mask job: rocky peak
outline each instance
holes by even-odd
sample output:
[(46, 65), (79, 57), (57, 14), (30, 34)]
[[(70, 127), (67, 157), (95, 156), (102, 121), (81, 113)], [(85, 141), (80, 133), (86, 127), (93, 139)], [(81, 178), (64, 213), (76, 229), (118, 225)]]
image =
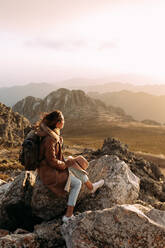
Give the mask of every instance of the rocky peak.
[(92, 119), (97, 117), (99, 119), (112, 117), (119, 118), (125, 118), (126, 116), (124, 112), (118, 108), (113, 107), (111, 108), (106, 106), (101, 100), (93, 99), (88, 96), (81, 90), (70, 90), (62, 88), (52, 92), (43, 99), (36, 98), (32, 97), (28, 97), (18, 102), (15, 106), (14, 104), (13, 110), (18, 112), (28, 118), (32, 123), (38, 120), (41, 113), (45, 112), (49, 112), (57, 109), (61, 110), (64, 114), (65, 118), (71, 120), (75, 119), (77, 120), (84, 119), (82, 120)]
[(30, 124), (28, 120), (19, 114), (14, 112), (13, 112), (11, 108), (4, 105), (5, 104), (0, 103), (0, 145), (9, 146), (15, 146), (20, 145), (24, 136), (24, 129), (31, 125)]

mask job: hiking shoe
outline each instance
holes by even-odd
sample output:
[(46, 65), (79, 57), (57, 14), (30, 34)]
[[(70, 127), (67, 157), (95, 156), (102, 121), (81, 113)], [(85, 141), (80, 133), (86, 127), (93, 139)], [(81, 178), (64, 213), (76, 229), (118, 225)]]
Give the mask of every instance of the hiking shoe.
[(97, 189), (103, 186), (104, 185), (104, 181), (102, 178), (101, 180), (97, 181), (99, 182), (93, 183), (93, 191), (92, 189), (91, 193), (95, 193)]
[(64, 223), (70, 221), (68, 220), (73, 220), (74, 219), (74, 215), (73, 215), (69, 217), (68, 217), (64, 215), (62, 218), (62, 220)]

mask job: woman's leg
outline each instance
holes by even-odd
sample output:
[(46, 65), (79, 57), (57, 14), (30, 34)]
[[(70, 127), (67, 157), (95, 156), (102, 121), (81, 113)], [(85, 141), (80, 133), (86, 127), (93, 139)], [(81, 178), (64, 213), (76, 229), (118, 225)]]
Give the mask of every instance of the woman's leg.
[(85, 182), (85, 186), (90, 190), (92, 191), (93, 189), (93, 184), (89, 181), (91, 180), (89, 180)]
[(67, 206), (68, 204), (67, 210), (65, 216), (69, 217), (72, 216), (74, 208), (75, 205), (80, 191), (82, 184), (81, 180), (80, 180), (74, 176), (72, 174), (71, 177), (71, 183), (70, 187), (71, 187), (70, 191)]
[(67, 209), (65, 215), (67, 217), (71, 217), (73, 214), (74, 206), (69, 206), (68, 204)]
[(76, 170), (76, 176), (80, 179), (82, 183), (84, 183), (87, 188), (92, 192), (90, 193), (93, 193), (99, 188), (103, 186), (104, 182), (104, 180), (102, 179), (97, 182), (93, 183), (89, 180), (88, 176), (79, 170), (80, 171)]
[(82, 171), (75, 168), (69, 168), (70, 171), (80, 180), (81, 180), (81, 182), (85, 184), (85, 185), (91, 192), (92, 193), (93, 193), (99, 188), (103, 186), (104, 182), (104, 180), (102, 179), (97, 182), (93, 183), (89, 180), (88, 176), (83, 172)]

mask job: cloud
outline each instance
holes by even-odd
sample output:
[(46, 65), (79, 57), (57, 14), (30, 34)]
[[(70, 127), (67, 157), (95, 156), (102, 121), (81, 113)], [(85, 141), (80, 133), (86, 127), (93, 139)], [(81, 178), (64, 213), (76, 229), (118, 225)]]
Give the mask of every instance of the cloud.
[(113, 49), (118, 47), (117, 43), (112, 41), (94, 41), (76, 40), (61, 40), (41, 39), (37, 39), (35, 40), (27, 41), (26, 40), (25, 45), (29, 47), (33, 47), (37, 48), (37, 47), (54, 50), (59, 51), (70, 51), (79, 50), (90, 49), (102, 52), (102, 51), (109, 50)]
[(79, 49), (87, 48), (88, 47), (88, 43), (82, 40), (68, 41), (57, 40), (41, 39), (37, 39), (39, 40), (28, 41), (24, 44), (27, 46), (32, 47), (40, 47), (44, 48), (51, 49), (59, 51), (60, 50), (67, 51), (71, 51)]

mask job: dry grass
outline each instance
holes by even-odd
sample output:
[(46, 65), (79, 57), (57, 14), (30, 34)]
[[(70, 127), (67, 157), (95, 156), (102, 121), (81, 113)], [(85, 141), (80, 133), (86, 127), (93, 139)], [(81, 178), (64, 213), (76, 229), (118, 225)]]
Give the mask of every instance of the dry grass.
[[(79, 128), (73, 126), (68, 130), (64, 130), (63, 136), (64, 140), (64, 145), (69, 146), (65, 151), (65, 156), (71, 155), (82, 152), (83, 149), (86, 148), (97, 149), (101, 147), (105, 138), (109, 137), (113, 137), (117, 138), (122, 142), (128, 145), (129, 150), (136, 152), (140, 151), (144, 153), (144, 157), (149, 160), (159, 165), (164, 174), (165, 166), (165, 160), (159, 157), (154, 157), (156, 156), (152, 154), (161, 154), (165, 155), (165, 127), (148, 126), (138, 123), (114, 123), (110, 122), (109, 124), (102, 123), (98, 126), (92, 122), (81, 125)], [(0, 150), (0, 173), (6, 170), (10, 170), (21, 169), (23, 168), (18, 161), (19, 152), (20, 148), (15, 148), (5, 149), (1, 147)]]
[(74, 145), (76, 144), (83, 147), (97, 149), (101, 147), (104, 139), (107, 137), (114, 137), (120, 139), (124, 143), (128, 145), (130, 150), (135, 151), (140, 151), (148, 153), (159, 154), (165, 154), (165, 148), (164, 150), (165, 142), (165, 127), (153, 127), (142, 125), (123, 125), (117, 124), (119, 125), (112, 125), (101, 127), (94, 127), (92, 128), (75, 130), (71, 132), (64, 133), (64, 140), (66, 144), (70, 145)]
[(6, 181), (10, 181), (11, 177), (9, 175), (0, 173), (0, 179)]

